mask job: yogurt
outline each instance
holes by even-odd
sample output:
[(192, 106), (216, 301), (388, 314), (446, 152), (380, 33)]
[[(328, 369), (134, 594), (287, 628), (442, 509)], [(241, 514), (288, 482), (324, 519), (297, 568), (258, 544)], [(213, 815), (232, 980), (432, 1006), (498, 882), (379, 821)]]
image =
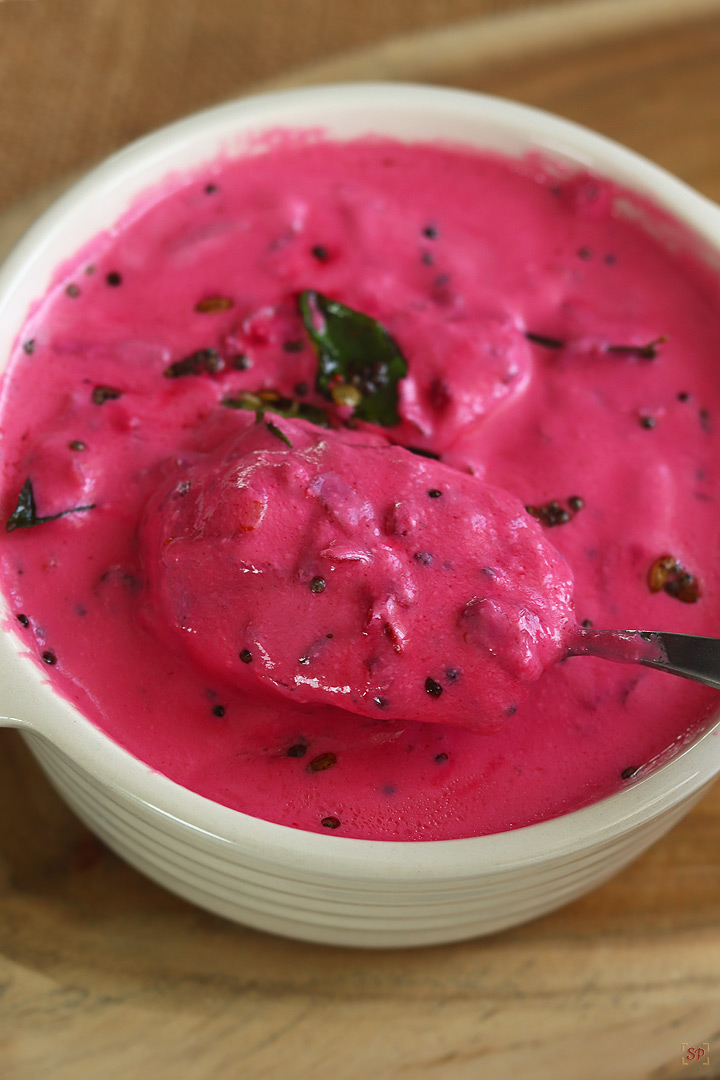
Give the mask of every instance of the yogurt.
[[(2, 402), (2, 585), (30, 651), (57, 689), (112, 738), (155, 769), (206, 797), (265, 819), (334, 835), (384, 839), (443, 839), (501, 831), (562, 813), (617, 790), (659, 754), (699, 730), (719, 701), (715, 692), (653, 671), (564, 656), (575, 613), (582, 624), (720, 635), (718, 549), (719, 283), (686, 238), (671, 251), (659, 238), (668, 224), (660, 213), (593, 175), (560, 176), (537, 160), (511, 161), (465, 149), (366, 139), (342, 144), (289, 138), (266, 154), (215, 163), (202, 174), (170, 181), (68, 263), (27, 320), (4, 379)], [(365, 345), (345, 368), (324, 331), (346, 311), (351, 329), (376, 341), (384, 359), (364, 368)], [(621, 210), (630, 202), (649, 228)]]

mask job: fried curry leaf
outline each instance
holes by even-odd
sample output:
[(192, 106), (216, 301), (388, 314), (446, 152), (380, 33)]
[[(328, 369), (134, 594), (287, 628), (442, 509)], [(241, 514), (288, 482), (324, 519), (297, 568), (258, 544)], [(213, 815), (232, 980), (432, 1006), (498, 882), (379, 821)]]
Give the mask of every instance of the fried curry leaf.
[(241, 392), (234, 396), (223, 398), (221, 404), (228, 408), (271, 413), (288, 418), (299, 418), (323, 427), (329, 427), (327, 411), (312, 404), (285, 397), (272, 390), (262, 390), (257, 392)]
[(441, 460), (441, 455), (433, 451), (419, 447), (405, 446), (404, 449), (405, 449), (413, 454), (434, 460)]
[(95, 509), (95, 504), (73, 508), (51, 515), (40, 517), (37, 514), (33, 488), (31, 479), (27, 478), (20, 492), (16, 506), (5, 526), (7, 533), (20, 528), (30, 528), (59, 518), (74, 513)]
[(290, 448), (292, 448), (292, 442), (282, 430), (275, 424), (271, 421), (266, 421), (266, 427), (270, 433), (283, 442)]
[(655, 360), (658, 354), (658, 346), (667, 342), (667, 337), (662, 336), (653, 340), (642, 346), (617, 344), (612, 344), (608, 345), (606, 351), (610, 353), (629, 356), (645, 360)]
[[(643, 360), (653, 360), (657, 358), (659, 346), (667, 342), (667, 336), (660, 336), (644, 345), (608, 344), (605, 348), (605, 352), (616, 355), (622, 355)], [(564, 349), (568, 343), (562, 339), (549, 336), (531, 331), (526, 331), (525, 336), (527, 340), (547, 349), (560, 350)]]
[(398, 412), (398, 382), (407, 375), (407, 364), (396, 343), (384, 327), (374, 319), (312, 290), (305, 290), (298, 299), (300, 313), (318, 358), (316, 388), (323, 397), (338, 404), (352, 406), (356, 417), (387, 427), (400, 423)]
[(164, 376), (168, 378), (177, 378), (192, 375), (198, 375), (203, 373), (216, 374), (224, 369), (224, 362), (214, 348), (203, 348), (169, 365), (164, 372)]

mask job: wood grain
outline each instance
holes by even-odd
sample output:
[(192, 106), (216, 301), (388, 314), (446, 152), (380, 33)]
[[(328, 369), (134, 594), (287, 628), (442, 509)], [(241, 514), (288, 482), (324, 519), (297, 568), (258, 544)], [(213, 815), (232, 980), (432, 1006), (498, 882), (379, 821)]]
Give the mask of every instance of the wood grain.
[[(232, 1080), (243, 1078), (338, 1080), (508, 1077), (598, 1080), (684, 1080), (720, 1077), (720, 786), (713, 790), (673, 832), (622, 874), (584, 899), (548, 917), (489, 939), (425, 950), (355, 951), (299, 944), (236, 927), (192, 907), (139, 876), (96, 841), (55, 796), (15, 732), (0, 734), (0, 1076), (5, 1080), (145, 1080)], [(476, 88), (540, 105), (595, 127), (654, 158), (712, 197), (720, 199), (720, 4), (651, 4), (604, 4), (621, 20), (603, 28), (597, 23), (598, 4), (564, 6), (564, 21), (537, 10), (535, 23), (498, 16), (460, 50), (455, 30), (402, 42), (342, 62), (348, 77), (409, 77)], [(6, 243), (47, 197), (46, 192), (0, 221), (0, 243)], [(710, 1044), (710, 1065), (681, 1065), (681, 1043)], [(330, 63), (313, 78), (338, 77)]]

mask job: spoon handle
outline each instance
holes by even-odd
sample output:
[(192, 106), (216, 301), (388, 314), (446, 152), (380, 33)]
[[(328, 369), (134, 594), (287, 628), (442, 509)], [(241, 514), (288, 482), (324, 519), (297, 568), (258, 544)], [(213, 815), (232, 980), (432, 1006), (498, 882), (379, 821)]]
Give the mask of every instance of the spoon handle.
[(569, 655), (593, 655), (620, 663), (636, 663), (666, 671), (720, 690), (720, 639), (690, 635), (660, 632), (603, 630), (580, 628), (569, 651)]

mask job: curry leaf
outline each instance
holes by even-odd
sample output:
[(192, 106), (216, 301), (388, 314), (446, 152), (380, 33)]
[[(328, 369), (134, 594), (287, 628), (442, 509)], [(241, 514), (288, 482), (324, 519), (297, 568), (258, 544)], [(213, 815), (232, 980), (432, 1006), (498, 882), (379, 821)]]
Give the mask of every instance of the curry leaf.
[(59, 518), (69, 514), (95, 509), (95, 504), (73, 508), (51, 515), (40, 517), (37, 514), (33, 488), (31, 479), (27, 478), (19, 495), (16, 507), (5, 525), (7, 533), (20, 528), (30, 528)]
[(269, 432), (284, 443), (291, 449), (293, 445), (291, 441), (283, 431), (275, 424), (271, 421), (266, 421), (266, 426)]
[(396, 343), (385, 328), (374, 319), (312, 290), (305, 290), (298, 299), (300, 313), (318, 358), (316, 389), (327, 399), (353, 408), (356, 417), (385, 426), (395, 426), (401, 421), (398, 412), (398, 382), (407, 375), (407, 364)]

